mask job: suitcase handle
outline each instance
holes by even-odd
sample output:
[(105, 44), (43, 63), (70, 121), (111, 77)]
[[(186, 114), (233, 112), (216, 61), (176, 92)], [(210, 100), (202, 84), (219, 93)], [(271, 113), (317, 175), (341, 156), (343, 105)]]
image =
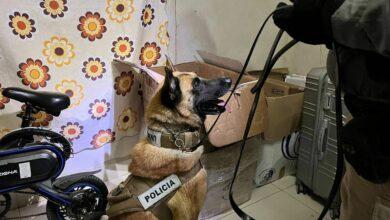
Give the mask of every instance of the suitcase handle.
[(322, 160), (325, 152), (327, 149), (327, 145), (328, 127), (329, 121), (328, 119), (324, 119), (322, 126), (320, 130), (318, 144), (317, 142), (318, 156), (318, 160)]
[(325, 97), (323, 105), (324, 110), (329, 110), (331, 109), (332, 101), (332, 93), (329, 93), (329, 92), (325, 94)]

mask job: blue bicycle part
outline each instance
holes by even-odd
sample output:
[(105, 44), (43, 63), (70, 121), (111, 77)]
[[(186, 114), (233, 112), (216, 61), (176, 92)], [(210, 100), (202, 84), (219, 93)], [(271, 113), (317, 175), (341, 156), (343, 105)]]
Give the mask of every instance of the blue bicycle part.
[[(85, 176), (73, 184), (66, 187), (64, 191), (70, 197), (75, 201), (72, 205), (68, 206), (56, 204), (52, 202), (48, 202), (47, 207), (47, 215), (49, 220), (54, 219), (58, 220), (63, 219), (86, 219), (90, 220), (99, 219), (105, 212), (107, 201), (106, 197), (108, 193), (107, 189), (104, 184), (102, 184), (100, 180), (94, 176)], [(64, 181), (62, 184), (66, 184)], [(59, 187), (65, 187), (63, 185)]]
[(57, 148), (56, 146), (48, 144), (39, 144), (19, 149), (12, 149), (4, 151), (0, 151), (0, 193), (5, 193), (27, 187), (38, 182), (41, 182), (57, 178), (63, 170), (65, 165), (65, 158), (62, 151)]
[[(11, 199), (8, 192), (27, 193), (19, 190), (28, 189), (32, 189), (35, 194), (43, 196), (48, 199), (47, 210), (47, 216), (49, 220), (66, 219), (60, 216), (70, 216), (70, 219), (86, 219), (90, 220), (99, 219), (105, 212), (108, 191), (103, 181), (93, 175), (100, 171), (78, 173), (58, 178), (61, 174), (65, 166), (67, 159), (72, 155), (72, 147), (70, 142), (63, 136), (56, 132), (43, 128), (30, 127), (34, 119), (33, 115), (40, 111), (44, 111), (57, 117), (62, 110), (66, 109), (69, 105), (69, 97), (61, 93), (41, 92), (31, 91), (18, 88), (5, 88), (2, 93), (6, 97), (25, 103), (25, 108), (17, 116), (22, 118), (21, 128), (10, 132), (0, 139), (0, 219), (6, 214), (10, 207)], [(62, 207), (62, 212), (58, 211), (58, 216), (52, 209), (61, 210), (57, 207)]]

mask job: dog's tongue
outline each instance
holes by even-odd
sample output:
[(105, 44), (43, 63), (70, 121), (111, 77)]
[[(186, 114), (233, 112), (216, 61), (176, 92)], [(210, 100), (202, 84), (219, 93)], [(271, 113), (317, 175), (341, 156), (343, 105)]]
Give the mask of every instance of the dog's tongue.
[(224, 112), (225, 111), (224, 104), (225, 102), (221, 100), (217, 99), (219, 100), (211, 100), (201, 104), (200, 108), (202, 112), (206, 115), (216, 115)]
[(220, 101), (218, 104), (218, 106), (225, 106), (226, 102), (222, 100), (218, 100)]

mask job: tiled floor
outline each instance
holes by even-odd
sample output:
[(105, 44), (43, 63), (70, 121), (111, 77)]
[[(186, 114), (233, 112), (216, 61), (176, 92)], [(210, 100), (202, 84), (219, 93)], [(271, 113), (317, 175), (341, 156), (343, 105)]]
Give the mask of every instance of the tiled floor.
[[(308, 220), (317, 219), (317, 218), (322, 210), (322, 205), (315, 201), (309, 196), (296, 193), (295, 177), (287, 176), (268, 185), (255, 189), (250, 200), (240, 206), (244, 211), (255, 219), (274, 220)], [(212, 220), (237, 220), (240, 218), (232, 211), (231, 211), (215, 217)]]
[[(322, 205), (315, 201), (310, 197), (306, 195), (297, 194), (295, 186), (295, 177), (288, 176), (265, 186), (253, 190), (252, 199), (240, 206), (246, 212), (256, 219), (273, 220), (308, 220), (317, 219), (318, 216), (322, 209)], [(36, 205), (26, 207), (19, 210), (12, 210), (6, 217), (17, 217), (21, 215), (30, 215), (36, 213), (44, 212), (45, 208), (45, 200)], [(231, 211), (212, 218), (214, 220), (231, 220), (240, 219)], [(43, 215), (38, 217), (30, 218), (25, 218), (22, 220), (43, 220), (47, 217)]]

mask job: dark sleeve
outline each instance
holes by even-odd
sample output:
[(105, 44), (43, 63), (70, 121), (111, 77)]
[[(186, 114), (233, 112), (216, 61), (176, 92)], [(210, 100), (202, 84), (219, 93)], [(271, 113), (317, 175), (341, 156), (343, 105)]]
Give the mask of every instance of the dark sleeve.
[(332, 16), (332, 23), (333, 35), (337, 43), (339, 43), (354, 49), (359, 49), (373, 51), (390, 58), (390, 0), (345, 0), (345, 1)]

